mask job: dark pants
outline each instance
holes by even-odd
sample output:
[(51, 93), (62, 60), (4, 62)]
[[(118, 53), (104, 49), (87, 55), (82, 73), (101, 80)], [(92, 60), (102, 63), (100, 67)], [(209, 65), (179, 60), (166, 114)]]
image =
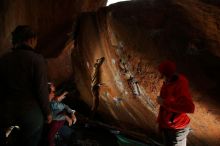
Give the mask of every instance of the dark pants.
[(4, 128), (0, 128), (0, 146), (5, 146), (6, 142), (6, 139), (5, 132)]
[(187, 128), (175, 130), (171, 129), (162, 129), (163, 137), (165, 146), (186, 146), (187, 142), (187, 136), (189, 133), (189, 127), (185, 127)]
[(55, 145), (54, 142), (55, 136), (56, 134), (63, 125), (64, 125), (65, 121), (66, 120), (58, 121), (54, 121), (56, 120), (52, 121), (52, 122), (49, 127), (48, 138), (49, 146), (54, 146)]
[(93, 119), (97, 111), (99, 104), (99, 87), (100, 86), (96, 85), (91, 88), (91, 89), (93, 96), (93, 101), (91, 110), (90, 119)]
[[(26, 146), (38, 146), (39, 141), (42, 133), (43, 121), (43, 115), (41, 110), (39, 107), (35, 107), (34, 109), (29, 110), (25, 112), (21, 112), (20, 113), (19, 108), (17, 113), (13, 114), (13, 117), (4, 119), (4, 123), (2, 126), (3, 128), (7, 128), (11, 126), (15, 126), (15, 125), (20, 127), (20, 130), (18, 130), (17, 134), (12, 136), (11, 139), (11, 145), (15, 145), (15, 146), (19, 145)], [(9, 124), (8, 122), (6, 125), (5, 121), (10, 121), (11, 123)], [(5, 134), (4, 132), (3, 134)], [(14, 122), (11, 122), (12, 121)]]

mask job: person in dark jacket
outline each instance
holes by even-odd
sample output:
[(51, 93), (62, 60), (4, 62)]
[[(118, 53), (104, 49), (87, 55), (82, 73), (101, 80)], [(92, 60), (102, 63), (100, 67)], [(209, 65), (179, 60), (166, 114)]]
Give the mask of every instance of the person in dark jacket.
[(187, 134), (188, 136), (189, 131), (189, 127), (190, 119), (187, 114), (188, 113), (194, 113), (195, 106), (194, 105), (189, 89), (188, 81), (186, 77), (184, 75), (176, 73), (176, 65), (173, 61), (168, 60), (166, 61), (165, 61), (160, 64), (158, 69), (161, 74), (161, 75), (165, 77), (165, 80), (163, 84), (160, 92), (160, 96), (158, 96), (157, 101), (160, 105), (159, 113), (158, 118), (157, 120), (159, 124), (159, 128), (163, 134), (165, 146), (186, 146)]
[(7, 127), (11, 126), (16, 125), (20, 127), (19, 135), (16, 145), (29, 146), (37, 146), (40, 139), (43, 123), (45, 121), (49, 123), (52, 121), (52, 116), (50, 112), (48, 96), (47, 79), (46, 63), (42, 55), (35, 52), (35, 48), (37, 44), (37, 35), (29, 26), (25, 25), (18, 25), (12, 33), (12, 42), (13, 46), (12, 51), (4, 55), (0, 59), (0, 94), (1, 92), (0, 100), (1, 98), (0, 107), (0, 121), (1, 127)]

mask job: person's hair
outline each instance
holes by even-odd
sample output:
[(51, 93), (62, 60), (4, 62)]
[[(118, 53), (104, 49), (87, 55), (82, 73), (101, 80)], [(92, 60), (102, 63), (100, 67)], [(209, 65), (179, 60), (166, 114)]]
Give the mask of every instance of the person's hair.
[(175, 62), (168, 60), (164, 60), (166, 61), (161, 62), (159, 66), (158, 67), (159, 72), (168, 77), (171, 77), (176, 71), (176, 66)]
[(20, 44), (26, 41), (31, 38), (33, 38), (37, 36), (36, 32), (29, 26), (27, 25), (18, 25), (11, 34), (12, 34), (12, 43), (13, 45)]

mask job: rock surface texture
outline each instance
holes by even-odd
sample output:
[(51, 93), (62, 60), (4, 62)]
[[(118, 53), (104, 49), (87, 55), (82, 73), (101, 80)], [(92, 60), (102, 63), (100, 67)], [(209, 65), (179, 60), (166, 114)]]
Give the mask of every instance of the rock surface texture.
[(150, 136), (157, 135), (156, 118), (158, 110), (158, 106), (156, 102), (156, 98), (159, 93), (162, 82), (156, 69), (161, 60), (168, 59), (174, 60), (177, 63), (178, 71), (186, 75), (190, 82), (190, 88), (196, 107), (195, 113), (190, 115), (192, 131), (189, 136), (189, 145), (196, 146), (211, 145), (216, 146), (220, 145), (220, 130), (219, 87), (220, 79), (218, 75), (220, 66), (220, 26), (220, 10), (218, 5), (212, 1), (187, 0), (163, 1), (156, 0), (154, 1), (146, 1), (122, 2), (109, 7), (100, 9), (96, 12), (83, 14), (79, 21), (79, 31), (72, 57), (73, 60), (74, 74), (78, 88), (84, 101), (91, 105), (92, 104), (91, 83), (91, 75), (93, 71), (96, 60), (105, 56), (105, 60), (101, 67), (100, 84), (99, 91), (100, 99), (99, 112), (115, 124), (128, 130), (140, 132)]
[(0, 14), (1, 18), (0, 23), (0, 55), (8, 51), (10, 47), (10, 33), (17, 24), (28, 24), (34, 27), (39, 33), (39, 45), (37, 50), (45, 56), (48, 60), (48, 67), (49, 78), (57, 83), (61, 83), (70, 79), (74, 79), (81, 96), (79, 97), (90, 106), (92, 106), (93, 97), (91, 89), (92, 76), (97, 59), (104, 57), (104, 62), (100, 65), (99, 82), (99, 104), (98, 111), (109, 123), (131, 132), (132, 135), (139, 133), (141, 138), (148, 137), (152, 137), (158, 140), (161, 139), (157, 131), (156, 118), (159, 106), (156, 102), (156, 98), (159, 93), (162, 82), (157, 71), (157, 67), (160, 62), (165, 59), (170, 59), (176, 61), (178, 71), (184, 74), (188, 77), (192, 94), (196, 109), (194, 114), (190, 114), (192, 131), (189, 135), (188, 146), (220, 146), (220, 110), (219, 106), (220, 100), (220, 31), (220, 3), (216, 0), (138, 0), (114, 4), (107, 7), (103, 7), (107, 0), (95, 0), (85, 1), (77, 0), (57, 1), (49, 0), (45, 1), (33, 0), (20, 0), (14, 1), (4, 0), (0, 2)]

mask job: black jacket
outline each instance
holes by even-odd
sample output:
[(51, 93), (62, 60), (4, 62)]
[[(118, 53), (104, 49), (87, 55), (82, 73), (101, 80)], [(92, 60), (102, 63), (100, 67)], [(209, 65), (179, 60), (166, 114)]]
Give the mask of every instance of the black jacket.
[(23, 45), (18, 47), (11, 52), (6, 54), (0, 58), (0, 110), (1, 115), (0, 116), (0, 121), (5, 119), (1, 119), (5, 117), (12, 118), (15, 116), (19, 116), (19, 114), (26, 114), (30, 110), (34, 108), (41, 108), (42, 112), (45, 116), (49, 114), (48, 88), (47, 87), (47, 78), (46, 63), (42, 55), (37, 53), (30, 47)]

